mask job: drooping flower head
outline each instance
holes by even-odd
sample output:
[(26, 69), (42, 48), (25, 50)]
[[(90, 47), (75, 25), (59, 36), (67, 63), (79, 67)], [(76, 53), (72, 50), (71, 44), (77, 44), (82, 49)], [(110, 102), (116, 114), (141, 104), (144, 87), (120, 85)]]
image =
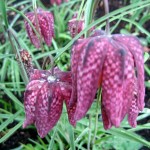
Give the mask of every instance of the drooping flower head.
[(102, 85), (102, 116), (104, 124), (104, 129), (109, 129), (113, 125), (119, 127), (121, 122), (126, 115), (128, 115), (128, 121), (131, 126), (134, 127), (136, 126), (136, 119), (138, 115), (139, 111), (143, 110), (144, 104), (144, 95), (145, 91), (144, 84), (144, 72), (143, 51), (142, 47), (137, 38), (133, 36), (122, 35), (118, 35), (120, 34), (108, 36), (104, 35), (92, 37), (85, 39), (79, 39), (74, 45), (72, 49), (71, 65), (72, 69), (73, 77), (73, 89), (70, 103), (72, 104), (76, 103), (76, 107), (74, 119), (78, 120), (85, 116), (86, 113), (94, 100), (99, 85)]
[[(76, 123), (73, 117), (76, 105), (75, 105), (71, 107), (69, 106), (72, 88), (72, 79), (71, 72), (63, 72), (56, 67), (52, 70), (44, 70), (32, 69), (31, 73), (29, 70), (30, 77), (30, 81), (27, 86), (24, 95), (24, 102), (26, 118), (23, 125), (24, 128), (28, 126), (29, 125), (34, 123), (37, 129), (38, 133), (42, 138), (46, 136), (49, 131), (55, 126), (59, 119), (61, 115), (64, 99), (66, 104), (69, 120), (74, 127)], [(23, 53), (21, 50), (21, 57), (23, 61), (25, 56), (30, 56), (25, 54), (29, 53), (28, 52), (24, 50)], [(27, 61), (24, 61), (23, 62), (26, 67), (26, 65)], [(29, 58), (29, 62), (31, 57), (27, 57), (26, 58), (26, 60)], [(31, 67), (27, 67), (28, 70)]]
[[(26, 14), (26, 16), (31, 22), (37, 31), (39, 31), (39, 33), (42, 37), (45, 42), (48, 46), (51, 46), (52, 38), (53, 36), (54, 38), (54, 20), (53, 16), (51, 12), (45, 11), (40, 8), (38, 8), (36, 12), (37, 12), (37, 20), (34, 12), (30, 12)], [(26, 30), (30, 39), (31, 43), (37, 48), (40, 48), (40, 40), (41, 40), (36, 34), (33, 29), (30, 25), (28, 21), (26, 20), (25, 19), (25, 24)]]
[(79, 14), (75, 13), (72, 18), (68, 23), (68, 28), (70, 32), (72, 39), (74, 37), (84, 29), (84, 19), (77, 19), (78, 15)]
[[(82, 18), (82, 16), (78, 18), (78, 13), (75, 13), (72, 18), (73, 19), (69, 20), (68, 24), (68, 28), (70, 32), (72, 38), (73, 38), (82, 31), (85, 27), (85, 20), (83, 16)], [(94, 27), (93, 26), (90, 30), (90, 32), (94, 32), (92, 31), (96, 28)], [(84, 38), (84, 36), (82, 36), (79, 38)]]

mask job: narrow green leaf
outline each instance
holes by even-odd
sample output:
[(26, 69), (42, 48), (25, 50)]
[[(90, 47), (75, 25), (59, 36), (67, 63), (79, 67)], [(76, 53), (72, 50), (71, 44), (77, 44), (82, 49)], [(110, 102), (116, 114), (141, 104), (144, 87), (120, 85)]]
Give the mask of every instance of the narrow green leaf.
[(70, 146), (71, 150), (75, 150), (75, 144), (74, 140), (75, 142), (74, 137), (74, 132), (71, 125), (69, 123), (68, 127), (68, 131), (69, 135)]
[(6, 28), (7, 30), (9, 26), (8, 23), (7, 15), (6, 8), (6, 0), (1, 0), (0, 5), (0, 10), (2, 13), (2, 14)]
[(144, 62), (146, 62), (149, 58), (149, 56), (150, 58), (149, 53), (145, 52), (144, 55)]
[(55, 137), (57, 132), (57, 127), (55, 127), (54, 131), (49, 144), (48, 149), (49, 150), (53, 150), (54, 142)]
[(20, 106), (21, 110), (22, 109), (25, 107), (23, 105), (12, 92), (5, 87), (1, 84), (0, 83), (0, 87), (3, 91), (4, 89), (4, 91), (9, 98), (15, 103), (19, 106)]
[(129, 131), (130, 130), (127, 131), (123, 129), (120, 128), (116, 129), (118, 128), (113, 128), (104, 132), (112, 133), (110, 134), (114, 135), (119, 136), (123, 138), (137, 142), (143, 144), (145, 146), (150, 147), (150, 142), (147, 141), (142, 138), (138, 135), (134, 133)]
[(5, 141), (13, 134), (22, 126), (23, 122), (22, 120), (21, 122), (20, 122), (14, 127), (7, 132), (9, 133), (7, 133), (0, 139), (0, 143), (4, 142)]
[(0, 132), (8, 125), (13, 122), (13, 121), (22, 111), (23, 110), (19, 110), (19, 111), (14, 114), (13, 114), (5, 121), (0, 125)]

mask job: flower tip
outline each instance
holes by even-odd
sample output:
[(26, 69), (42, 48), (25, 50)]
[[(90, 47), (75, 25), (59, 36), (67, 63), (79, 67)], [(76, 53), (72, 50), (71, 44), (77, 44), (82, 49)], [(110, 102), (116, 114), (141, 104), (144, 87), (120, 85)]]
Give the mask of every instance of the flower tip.
[(85, 112), (84, 115), (82, 112), (76, 111), (74, 117), (75, 122), (76, 122), (81, 119), (85, 116)]
[(120, 121), (121, 123), (120, 118), (114, 118), (112, 121), (112, 123), (116, 128), (120, 127)]
[(72, 121), (69, 123), (74, 127), (76, 127), (76, 120)]
[(27, 127), (28, 125), (27, 121), (25, 120), (22, 126), (23, 128), (23, 129)]
[(128, 119), (128, 121), (131, 127), (135, 128), (137, 125), (136, 119)]
[(46, 135), (38, 133), (38, 135), (41, 137), (39, 138), (44, 138)]

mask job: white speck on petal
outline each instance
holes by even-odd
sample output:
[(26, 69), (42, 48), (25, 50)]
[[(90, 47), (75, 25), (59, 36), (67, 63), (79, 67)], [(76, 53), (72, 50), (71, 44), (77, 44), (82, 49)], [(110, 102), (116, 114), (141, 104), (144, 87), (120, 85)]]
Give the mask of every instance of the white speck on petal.
[(49, 76), (47, 79), (49, 83), (51, 83), (55, 81), (57, 79), (53, 76)]

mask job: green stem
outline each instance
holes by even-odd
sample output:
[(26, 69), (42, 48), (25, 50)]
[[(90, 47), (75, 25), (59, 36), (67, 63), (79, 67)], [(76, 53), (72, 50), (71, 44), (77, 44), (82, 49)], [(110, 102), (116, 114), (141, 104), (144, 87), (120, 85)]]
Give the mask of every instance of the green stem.
[[(105, 15), (109, 14), (109, 5), (108, 0), (104, 0), (105, 14)], [(107, 18), (106, 23), (106, 35), (110, 35), (110, 29), (109, 18)]]
[(39, 22), (37, 14), (37, 9), (36, 0), (34, 0), (32, 1), (33, 7), (35, 18), (36, 25), (36, 29), (38, 33), (37, 37), (38, 35), (38, 39), (40, 42), (40, 46), (43, 54), (44, 52), (44, 48), (42, 43), (42, 39), (41, 41), (42, 37), (40, 30), (39, 23)]
[(94, 136), (92, 141), (92, 145), (94, 145), (96, 137), (98, 125), (98, 120), (99, 108), (99, 104), (101, 100), (101, 89), (99, 89), (98, 92), (97, 102), (96, 109), (95, 124), (94, 131)]
[(51, 64), (51, 73), (53, 76), (54, 72), (54, 59), (52, 55), (49, 55), (49, 56), (45, 58), (42, 65), (42, 69), (44, 69), (44, 67), (45, 67), (48, 60), (48, 58)]
[[(20, 64), (20, 68), (23, 81), (24, 79), (25, 84), (27, 84), (29, 80), (28, 81), (28, 77), (24, 66), (21, 59), (19, 51), (16, 49), (13, 41), (11, 37), (12, 34), (13, 36), (14, 38), (14, 36), (11, 31), (11, 30), (6, 31), (8, 32), (8, 37), (12, 47), (13, 51), (13, 53), (18, 55), (19, 59), (19, 62), (18, 63)], [(19, 50), (20, 50), (20, 49), (19, 48)]]
[(20, 51), (22, 49), (19, 43), (18, 39), (12, 29), (9, 29), (8, 33), (9, 31), (15, 40)]
[(7, 15), (6, 8), (6, 0), (1, 0), (0, 5), (0, 10), (2, 14), (3, 20), (4, 18), (5, 28), (8, 29), (9, 27)]
[(90, 150), (91, 142), (91, 114), (89, 114), (89, 126), (88, 139), (88, 145), (87, 146), (88, 150)]

